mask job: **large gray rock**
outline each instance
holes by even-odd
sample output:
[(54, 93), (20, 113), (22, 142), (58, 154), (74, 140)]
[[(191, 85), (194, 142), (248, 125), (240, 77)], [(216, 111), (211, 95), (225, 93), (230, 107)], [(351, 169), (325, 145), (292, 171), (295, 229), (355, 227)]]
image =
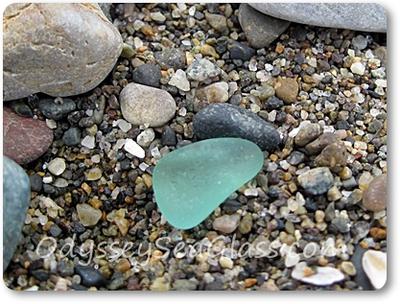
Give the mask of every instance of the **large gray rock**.
[(387, 26), (387, 19), (384, 7), (378, 4), (370, 3), (251, 3), (250, 5), (259, 11), (270, 16), (294, 22), (324, 27), (338, 28), (342, 28), (361, 31), (374, 32), (386, 32)]
[(41, 92), (54, 96), (67, 96), (81, 94), (94, 88), (109, 74), (116, 62), (122, 50), (122, 39), (118, 31), (105, 16), (97, 4), (50, 4), (27, 4), (10, 4), (4, 12), (3, 27), (4, 67), (3, 71), (4, 85), (4, 100), (10, 100), (25, 97), (34, 93)]
[(239, 14), (238, 16), (239, 22), (243, 30), (250, 45), (255, 48), (261, 48), (266, 47), (276, 39), (286, 30), (290, 23), (290, 22), (265, 15), (256, 10), (247, 4), (241, 4), (239, 8)]
[(25, 172), (17, 163), (5, 156), (3, 158), (3, 241), (3, 269), (6, 269), (13, 255), (15, 250), (21, 239), (21, 231), (29, 204), (30, 198), (30, 182), (29, 178)]

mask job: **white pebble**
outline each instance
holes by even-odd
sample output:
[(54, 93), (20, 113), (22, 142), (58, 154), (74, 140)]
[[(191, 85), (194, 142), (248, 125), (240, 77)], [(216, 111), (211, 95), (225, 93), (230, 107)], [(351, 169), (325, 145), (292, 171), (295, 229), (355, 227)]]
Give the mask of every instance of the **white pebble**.
[(50, 162), (48, 165), (48, 170), (53, 174), (57, 176), (62, 174), (65, 170), (66, 168), (66, 164), (64, 159), (58, 157), (54, 159), (50, 161)]
[(377, 79), (375, 82), (376, 85), (380, 87), (386, 88), (387, 86), (387, 80), (383, 79)]
[(158, 148), (159, 147), (153, 147), (155, 148), (151, 149), (151, 152), (150, 150), (152, 157), (153, 157), (158, 160), (159, 159), (161, 159), (161, 154)]
[(46, 176), (42, 178), (43, 182), (43, 183), (48, 184), (52, 182), (53, 180), (52, 176)]
[(148, 147), (154, 139), (155, 138), (155, 134), (153, 129), (152, 128), (148, 128), (141, 132), (137, 137), (137, 143), (142, 147)]
[(139, 158), (144, 158), (145, 156), (145, 152), (143, 148), (134, 141), (131, 139), (129, 138), (125, 140), (124, 149), (126, 151), (134, 156), (138, 157)]
[(150, 16), (152, 20), (159, 22), (163, 22), (167, 19), (166, 18), (161, 12), (152, 12), (151, 14), (150, 12)]
[(185, 117), (187, 113), (187, 109), (184, 107), (180, 108), (178, 111), (178, 115), (184, 117)]
[(143, 172), (150, 166), (143, 162), (139, 164), (139, 169), (143, 171)]
[(350, 69), (354, 74), (363, 75), (365, 71), (365, 69), (364, 65), (360, 62), (356, 62), (351, 65)]
[(296, 265), (300, 262), (300, 255), (296, 253), (292, 252), (290, 252), (286, 255), (285, 260), (285, 266), (289, 268), (292, 267)]
[(46, 119), (46, 125), (51, 129), (56, 129), (57, 127), (57, 122), (51, 119)]
[(89, 149), (93, 149), (95, 146), (95, 137), (93, 136), (88, 135), (86, 136), (85, 136), (81, 142), (81, 145)]
[(362, 261), (362, 265), (364, 270), (375, 289), (380, 289), (385, 285), (387, 278), (387, 257), (386, 253), (374, 250), (368, 250), (363, 254)]
[(182, 70), (180, 69), (179, 68), (171, 78), (168, 84), (176, 87), (181, 90), (186, 92), (189, 91), (190, 91), (190, 84), (188, 80), (187, 81), (186, 73)]
[(335, 268), (331, 267), (316, 267), (316, 273), (309, 276), (305, 276), (305, 271), (304, 271), (307, 266), (305, 262), (301, 262), (296, 265), (292, 272), (292, 277), (297, 280), (307, 283), (319, 286), (327, 286), (340, 281), (344, 280), (345, 278), (344, 274), (339, 270)]
[(120, 119), (118, 121), (117, 119), (117, 124), (120, 129), (124, 132), (127, 132), (132, 128), (132, 124), (126, 121), (127, 120)]
[(97, 155), (93, 155), (91, 158), (91, 161), (94, 163), (100, 163), (101, 158), (99, 154), (95, 154)]
[(244, 195), (248, 197), (253, 196), (251, 197), (256, 197), (258, 196), (258, 192), (256, 188), (247, 188), (246, 190), (245, 188)]
[(256, 72), (257, 70), (257, 62), (255, 58), (252, 58), (249, 63), (248, 67), (249, 71), (253, 71)]

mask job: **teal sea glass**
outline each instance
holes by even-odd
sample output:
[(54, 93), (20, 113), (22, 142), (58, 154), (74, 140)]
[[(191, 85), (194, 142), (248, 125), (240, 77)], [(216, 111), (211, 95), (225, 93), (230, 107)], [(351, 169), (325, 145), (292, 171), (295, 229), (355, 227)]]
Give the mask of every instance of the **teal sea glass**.
[(250, 180), (259, 172), (263, 165), (264, 159), (263, 153), (257, 145), (247, 140), (236, 138), (215, 138), (197, 142), (170, 152), (159, 160), (153, 172), (153, 186), (156, 202), (161, 212), (169, 223), (177, 229), (191, 229), (200, 223), (233, 192)]

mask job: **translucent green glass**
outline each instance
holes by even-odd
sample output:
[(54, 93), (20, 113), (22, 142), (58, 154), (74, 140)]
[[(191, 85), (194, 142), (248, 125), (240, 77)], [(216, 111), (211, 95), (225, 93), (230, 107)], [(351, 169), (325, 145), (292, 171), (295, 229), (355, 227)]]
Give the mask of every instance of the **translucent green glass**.
[(257, 145), (247, 140), (236, 138), (215, 138), (197, 142), (181, 148), (169, 153), (158, 162), (153, 173), (153, 187), (157, 204), (160, 210), (170, 224), (178, 229), (189, 229), (199, 224), (220, 204), (233, 192), (255, 176), (263, 166), (264, 155)]

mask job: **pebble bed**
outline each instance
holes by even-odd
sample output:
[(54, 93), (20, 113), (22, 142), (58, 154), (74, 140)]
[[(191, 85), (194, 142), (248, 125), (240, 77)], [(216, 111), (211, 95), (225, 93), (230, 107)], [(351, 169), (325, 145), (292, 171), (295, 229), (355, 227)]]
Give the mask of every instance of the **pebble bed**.
[[(28, 98), (24, 104), (13, 102), (11, 107), (18, 113), (29, 111), (52, 130), (54, 139), (46, 153), (38, 159), (23, 166), (30, 177), (32, 194), (21, 241), (4, 275), (5, 285), (14, 290), (210, 290), (356, 290), (373, 289), (364, 271), (361, 256), (367, 249), (386, 252), (386, 208), (384, 196), (387, 168), (386, 35), (292, 24), (268, 47), (256, 49), (249, 46), (238, 20), (238, 4), (203, 4), (112, 4), (110, 11), (111, 19), (120, 32), (124, 42), (122, 54), (110, 75), (97, 87), (88, 93), (63, 99), (58, 104), (48, 103), (46, 95), (38, 94)], [(256, 126), (259, 122), (265, 136), (274, 125), (280, 136), (269, 142), (252, 131), (240, 136), (259, 139), (265, 155), (263, 168), (255, 178), (236, 191), (203, 222), (191, 230), (178, 230), (169, 225), (159, 212), (152, 190), (152, 172), (157, 161), (168, 152), (204, 138), (215, 137), (207, 128), (207, 115), (201, 114), (196, 127), (196, 115), (209, 104), (217, 103), (224, 109), (223, 101), (229, 109), (244, 108)], [(238, 257), (238, 251), (246, 242), (254, 247), (261, 242), (267, 243), (279, 254), (271, 258)], [(203, 242), (221, 255), (204, 252), (190, 258), (184, 248), (173, 251), (182, 240), (187, 246)], [(115, 241), (121, 249), (126, 242), (131, 243), (130, 257), (109, 258), (115, 253), (110, 246)], [(325, 278), (309, 279), (321, 266), (336, 279), (326, 284)], [(42, 259), (36, 249), (39, 244), (43, 254), (56, 246), (55, 252)], [(146, 114), (137, 122), (133, 111), (146, 108)], [(140, 99), (149, 87), (154, 90), (154, 98)], [(227, 122), (232, 132), (235, 122)], [(311, 248), (317, 248), (313, 255), (308, 254)], [(295, 254), (287, 254), (290, 246)]]

